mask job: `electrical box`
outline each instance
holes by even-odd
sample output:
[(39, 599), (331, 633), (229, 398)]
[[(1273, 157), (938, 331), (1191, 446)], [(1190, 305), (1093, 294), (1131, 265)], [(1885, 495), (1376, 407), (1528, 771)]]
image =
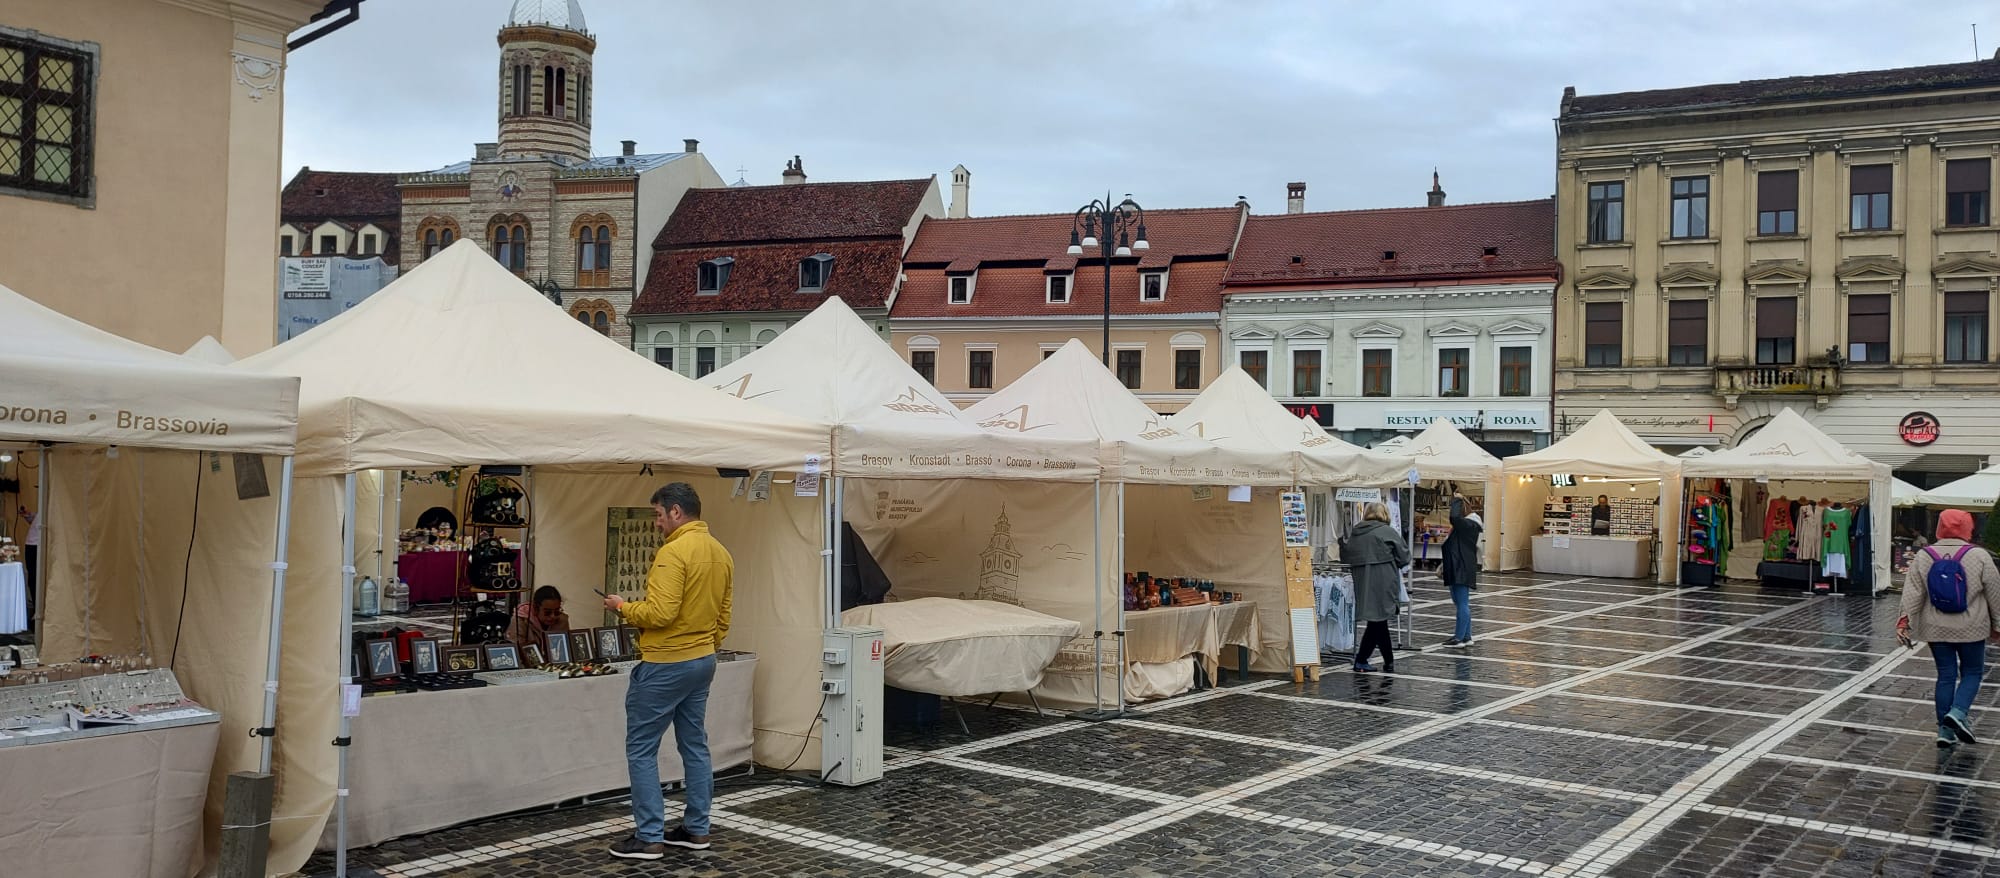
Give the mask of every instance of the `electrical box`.
[(824, 699), (821, 773), (825, 782), (856, 787), (882, 779), (883, 702), (883, 632), (880, 628), (844, 627), (823, 632), (821, 691)]

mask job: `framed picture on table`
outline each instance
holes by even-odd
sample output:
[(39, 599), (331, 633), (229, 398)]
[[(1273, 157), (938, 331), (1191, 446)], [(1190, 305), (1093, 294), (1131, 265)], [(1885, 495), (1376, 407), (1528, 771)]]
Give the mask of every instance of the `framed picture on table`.
[(442, 660), (446, 671), (450, 673), (469, 673), (481, 670), (480, 648), (476, 646), (456, 646), (442, 648)]
[(521, 661), (518, 647), (510, 643), (504, 644), (486, 644), (481, 647), (487, 670), (495, 671), (506, 670), (516, 670), (521, 668)]
[(618, 627), (601, 627), (592, 629), (595, 653), (598, 658), (607, 661), (625, 658), (624, 642)]
[(559, 632), (545, 634), (546, 659), (548, 664), (562, 664), (572, 661), (567, 633)]
[(530, 643), (521, 648), (522, 657), (525, 667), (532, 668), (538, 668), (546, 663), (544, 659), (540, 645)]
[(593, 637), (587, 629), (583, 631), (573, 631), (569, 633), (570, 661), (587, 661), (596, 657), (594, 650)]
[(440, 643), (438, 639), (417, 639), (410, 641), (412, 674), (417, 676), (434, 675), (440, 673)]
[(632, 659), (641, 658), (642, 654), (639, 642), (640, 634), (640, 628), (629, 626), (621, 626), (619, 630), (625, 646), (625, 657)]
[(396, 643), (392, 640), (382, 639), (365, 641), (366, 661), (365, 668), (370, 679), (383, 679), (399, 676), (399, 665), (396, 652)]

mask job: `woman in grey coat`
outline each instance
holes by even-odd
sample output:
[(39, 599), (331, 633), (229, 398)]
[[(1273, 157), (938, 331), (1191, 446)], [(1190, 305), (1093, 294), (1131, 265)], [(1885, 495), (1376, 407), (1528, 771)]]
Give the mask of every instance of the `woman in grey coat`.
[(1410, 564), (1410, 554), (1405, 540), (1392, 523), (1385, 503), (1366, 504), (1361, 524), (1357, 525), (1342, 549), (1342, 559), (1353, 569), (1356, 617), (1367, 624), (1354, 660), (1354, 671), (1369, 672), (1374, 670), (1367, 660), (1378, 646), (1382, 654), (1384, 671), (1394, 673), (1394, 657), (1388, 622), (1395, 614), (1401, 591), (1401, 571)]
[(1449, 503), (1449, 519), (1452, 529), (1442, 546), (1441, 579), (1448, 588), (1456, 609), (1456, 623), (1453, 637), (1442, 645), (1449, 648), (1465, 648), (1472, 644), (1470, 593), (1476, 588), (1479, 565), (1479, 540), (1484, 525), (1477, 513), (1467, 513), (1465, 497), (1455, 492)]

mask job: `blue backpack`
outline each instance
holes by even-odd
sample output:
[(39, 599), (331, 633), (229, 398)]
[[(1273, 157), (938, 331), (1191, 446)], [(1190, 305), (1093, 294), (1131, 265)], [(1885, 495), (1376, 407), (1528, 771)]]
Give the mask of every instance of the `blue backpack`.
[(1932, 607), (1945, 614), (1962, 614), (1969, 610), (1969, 598), (1966, 572), (1961, 559), (1974, 547), (1966, 545), (1960, 547), (1949, 557), (1939, 555), (1934, 547), (1926, 547), (1925, 551), (1931, 558), (1933, 562), (1927, 574), (1927, 588), (1929, 601)]

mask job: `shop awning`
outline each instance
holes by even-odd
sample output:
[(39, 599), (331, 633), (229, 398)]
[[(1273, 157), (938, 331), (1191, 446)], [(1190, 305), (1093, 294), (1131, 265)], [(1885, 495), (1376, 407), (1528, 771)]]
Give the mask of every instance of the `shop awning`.
[(1315, 424), (1294, 415), (1275, 400), (1264, 387), (1237, 367), (1230, 366), (1180, 412), (1167, 418), (1169, 424), (1181, 432), (1195, 435), (1237, 453), (1273, 458), (1288, 457), (1296, 474), (1294, 485), (1398, 485), (1406, 479), (1411, 463), (1395, 456), (1363, 449), (1328, 435)]
[(832, 428), (733, 398), (662, 368), (571, 317), (467, 239), (430, 258), (354, 308), (300, 336), (230, 367), (243, 372), (303, 378), (299, 409), (298, 471), (304, 475), (486, 464), (552, 465), (655, 464), (799, 471), (809, 456), (827, 460)]
[(995, 478), (1091, 482), (1099, 476), (1098, 444), (1091, 440), (983, 430), (916, 371), (840, 298), (833, 297), (760, 349), (725, 366), (701, 380), (715, 389), (780, 412), (835, 426), (835, 474), (903, 478)]
[(0, 342), (0, 441), (43, 441), (284, 455), (292, 453), (299, 417), (299, 380), (289, 377), (240, 373), (147, 346), (74, 320), (0, 285), (0, 326), (7, 330)]

